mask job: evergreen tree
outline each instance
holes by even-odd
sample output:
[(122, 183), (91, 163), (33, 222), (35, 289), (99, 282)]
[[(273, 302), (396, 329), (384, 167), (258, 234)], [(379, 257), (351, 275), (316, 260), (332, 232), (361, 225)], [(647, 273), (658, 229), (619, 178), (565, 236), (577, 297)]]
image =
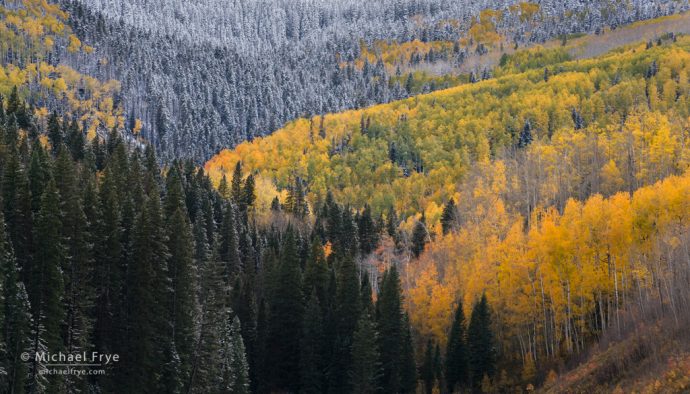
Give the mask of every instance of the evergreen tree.
[(480, 386), (485, 375), (492, 379), (495, 372), (495, 355), (494, 340), (491, 325), (491, 316), (487, 300), (484, 294), (480, 301), (474, 306), (468, 328), (467, 337), (467, 344), (469, 352), (469, 357), (468, 357), (471, 382), (476, 387)]
[(444, 235), (456, 229), (459, 224), (458, 221), (458, 213), (457, 208), (455, 202), (451, 197), (445, 205), (440, 219), (442, 226), (442, 230)]
[(64, 139), (62, 128), (57, 114), (55, 111), (50, 116), (48, 120), (48, 137), (51, 144), (52, 154), (57, 154), (63, 143)]
[(360, 311), (360, 283), (358, 278), (356, 265), (351, 257), (345, 257), (341, 263), (337, 273), (335, 316), (336, 316), (335, 337), (332, 359), (329, 368), (329, 392), (349, 392), (347, 372), (351, 368), (352, 338)]
[(240, 226), (240, 221), (235, 206), (231, 203), (226, 203), (224, 212), (223, 221), (221, 225), (220, 246), (220, 257), (226, 264), (226, 279), (232, 284), (232, 280), (242, 269), (241, 265), (242, 263), (240, 258), (238, 229)]
[(303, 332), (300, 344), (300, 392), (318, 394), (324, 392), (324, 369), (323, 356), (324, 350), (322, 318), (322, 310), (316, 293), (312, 292), (305, 312), (303, 326)]
[[(55, 163), (54, 176), (59, 192), (60, 217), (62, 225), (61, 230), (62, 242), (65, 247), (66, 257), (62, 267), (65, 290), (64, 308), (66, 312), (65, 331), (65, 351), (72, 352), (87, 351), (91, 349), (91, 333), (93, 326), (92, 312), (95, 290), (93, 286), (93, 255), (92, 244), (89, 239), (87, 218), (83, 208), (82, 197), (79, 191), (75, 163), (64, 145), (60, 150)], [(78, 389), (87, 389), (86, 379), (80, 376), (68, 375), (66, 385)]]
[(381, 368), (380, 355), (378, 349), (378, 338), (372, 318), (368, 312), (363, 312), (359, 319), (356, 330), (353, 335), (352, 354), (351, 352), (352, 365), (350, 369), (349, 376), (352, 393), (363, 394), (369, 394), (378, 392), (380, 387), (379, 383), (381, 376)]
[(293, 229), (288, 229), (283, 244), (280, 263), (277, 269), (276, 283), (271, 296), (268, 335), (266, 342), (267, 355), (267, 366), (269, 375), (270, 389), (278, 391), (284, 390), (295, 392), (299, 387), (299, 344), (302, 333), (303, 311), (303, 300), (296, 234)]
[(229, 343), (230, 347), (229, 358), (230, 361), (227, 373), (233, 375), (233, 379), (232, 383), (229, 387), (228, 393), (237, 394), (246, 394), (250, 393), (250, 387), (248, 365), (246, 358), (245, 349), (241, 333), (241, 327), (239, 318), (235, 317), (232, 321), (230, 329)]
[(242, 192), (241, 204), (245, 209), (249, 208), (253, 206), (256, 199), (255, 184), (254, 176), (251, 174), (246, 178)]
[(527, 147), (533, 141), (532, 130), (531, 122), (528, 120), (526, 120), (523, 128), (519, 136), (518, 145), (517, 143), (518, 148), (523, 149)]
[(236, 164), (233, 174), (233, 177), (231, 183), (230, 192), (230, 196), (233, 202), (239, 205), (242, 199), (242, 177), (243, 179), (242, 170), (242, 163), (238, 161)]
[(365, 255), (371, 253), (376, 247), (378, 243), (378, 231), (371, 215), (371, 210), (368, 204), (366, 205), (358, 221), (359, 240), (361, 252)]
[(310, 254), (305, 267), (304, 278), (304, 294), (311, 294), (313, 291), (321, 304), (325, 303), (327, 296), (326, 296), (328, 281), (328, 268), (322, 245), (316, 237), (312, 242)]
[(425, 224), (421, 221), (416, 221), (412, 234), (412, 244), (411, 248), (413, 253), (415, 257), (419, 257), (424, 250), (426, 245), (429, 241), (429, 235)]
[(166, 306), (171, 292), (166, 265), (169, 257), (161, 214), (159, 194), (154, 184), (153, 188), (138, 216), (132, 233), (132, 263), (128, 270), (127, 285), (128, 332), (137, 334), (127, 336), (126, 352), (129, 356), (124, 378), (120, 383), (125, 391), (157, 391), (161, 386), (161, 371), (158, 367), (161, 360), (165, 360), (169, 345), (163, 341), (169, 336), (160, 334), (168, 332), (170, 323)]
[[(45, 351), (56, 353), (64, 350), (64, 341), (61, 334), (65, 316), (65, 311), (63, 306), (64, 288), (62, 269), (65, 262), (65, 250), (60, 233), (61, 226), (59, 200), (59, 195), (55, 182), (52, 178), (47, 185), (41, 201), (41, 207), (37, 215), (34, 236), (37, 248), (33, 257), (33, 261), (28, 274), (30, 279), (28, 289), (28, 294), (32, 309), (33, 323), (31, 345), (31, 353)], [(30, 379), (28, 383), (29, 391), (38, 391), (44, 389), (48, 391), (57, 391), (62, 379), (58, 376), (40, 376), (39, 372), (42, 368), (38, 359), (34, 359), (30, 366)]]
[(404, 313), (402, 325), (402, 338), (401, 361), (400, 359), (401, 368), (400, 393), (415, 393), (417, 386), (417, 364), (416, 366), (412, 337), (408, 314)]
[(222, 373), (223, 364), (222, 349), (224, 338), (222, 334), (228, 325), (230, 313), (228, 294), (229, 290), (225, 276), (225, 264), (221, 261), (216, 251), (201, 267), (200, 296), (200, 329), (193, 358), (189, 382), (187, 386), (189, 392), (203, 393), (219, 391), (223, 384)]
[(230, 190), (227, 181), (226, 175), (224, 174), (223, 174), (218, 187), (218, 191), (221, 196), (226, 199), (229, 199), (231, 195), (230, 194)]
[(4, 376), (0, 381), (0, 391), (11, 393), (22, 393), (25, 387), (27, 372), (27, 363), (21, 359), (21, 354), (30, 350), (31, 338), (30, 339), (31, 320), (29, 300), (24, 286), (19, 277), (19, 268), (16, 263), (9, 239), (5, 231), (4, 218), (0, 210), (0, 373)]
[(410, 388), (407, 387), (409, 376), (409, 357), (412, 351), (408, 328), (405, 321), (402, 306), (402, 300), (399, 276), (396, 267), (392, 266), (383, 276), (379, 296), (377, 302), (377, 320), (379, 331), (379, 348), (381, 353), (382, 371), (381, 387), (386, 392), (404, 392)]
[(398, 224), (398, 220), (397, 215), (393, 207), (391, 207), (387, 216), (386, 226), (386, 230), (389, 236), (393, 237), (396, 235)]
[(169, 252), (169, 256), (167, 269), (171, 292), (168, 303), (171, 326), (170, 336), (175, 346), (180, 359), (181, 378), (186, 381), (190, 368), (190, 361), (193, 349), (195, 325), (193, 319), (197, 309), (196, 294), (196, 281), (197, 275), (194, 264), (193, 253), (193, 237), (189, 223), (182, 206), (176, 208), (173, 214), (167, 219), (167, 248)]
[(31, 199), (28, 180), (14, 148), (10, 147), (7, 162), (3, 167), (2, 190), (2, 196), (3, 210), (9, 237), (12, 243), (14, 252), (22, 272), (22, 280), (28, 287), (27, 276), (32, 250), (32, 222)]
[(445, 376), (447, 387), (449, 392), (453, 392), (458, 388), (466, 387), (469, 377), (467, 359), (467, 349), (465, 335), (465, 319), (463, 309), (462, 302), (458, 300), (458, 305), (456, 309), (448, 338), (446, 354)]
[(435, 383), (434, 358), (434, 345), (431, 339), (428, 339), (425, 348), (424, 356), (420, 370), (420, 377), (424, 384), (424, 393), (431, 394), (433, 391)]

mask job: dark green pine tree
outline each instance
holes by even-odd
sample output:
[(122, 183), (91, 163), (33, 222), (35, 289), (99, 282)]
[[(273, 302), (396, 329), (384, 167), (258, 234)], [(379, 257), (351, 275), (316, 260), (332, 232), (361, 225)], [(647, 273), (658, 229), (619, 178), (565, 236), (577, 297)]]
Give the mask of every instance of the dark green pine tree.
[(238, 229), (240, 225), (239, 215), (234, 204), (230, 203), (226, 203), (224, 212), (223, 221), (221, 224), (220, 245), (220, 259), (226, 263), (226, 279), (232, 284), (233, 279), (242, 271), (239, 247), (239, 240)]
[(7, 228), (7, 232), (12, 243), (14, 252), (18, 263), (21, 269), (22, 280), (28, 287), (29, 283), (26, 276), (29, 272), (30, 258), (32, 251), (32, 222), (31, 199), (28, 179), (17, 155), (15, 147), (8, 147), (9, 151), (7, 161), (3, 169), (2, 188), (2, 194), (3, 210)]
[(186, 392), (221, 392), (220, 388), (223, 384), (222, 373), (224, 362), (222, 347), (224, 339), (222, 334), (227, 326), (230, 316), (229, 300), (228, 296), (229, 290), (225, 276), (225, 265), (220, 259), (216, 251), (201, 265), (200, 296), (200, 330), (195, 349), (189, 381)]
[(285, 203), (285, 210), (299, 218), (305, 218), (309, 213), (309, 209), (303, 184), (302, 179), (297, 177), (293, 186), (289, 187)]
[(72, 156), (75, 161), (80, 161), (84, 159), (86, 154), (85, 150), (85, 146), (86, 142), (83, 134), (76, 120), (73, 120), (70, 124), (67, 131), (66, 142)]
[(268, 392), (269, 380), (269, 374), (266, 367), (268, 359), (266, 344), (267, 346), (268, 329), (267, 308), (265, 300), (261, 299), (258, 304), (257, 323), (257, 336), (255, 345), (254, 356), (253, 354), (255, 370), (253, 375), (256, 376), (256, 380), (251, 380), (250, 385), (252, 392), (259, 393), (264, 393)]
[(19, 126), (16, 117), (13, 115), (9, 115), (6, 123), (5, 130), (5, 143), (9, 149), (16, 149), (19, 139)]
[(226, 341), (229, 345), (226, 359), (228, 362), (225, 374), (226, 378), (224, 380), (230, 384), (222, 388), (221, 392), (226, 392), (230, 394), (250, 394), (250, 389), (249, 372), (243, 340), (241, 333), (241, 324), (239, 318), (235, 316), (230, 326), (229, 341)]
[(452, 197), (445, 205), (443, 210), (442, 215), (440, 220), (442, 225), (442, 230), (444, 235), (452, 231), (457, 229), (458, 225), (458, 213), (457, 208), (455, 202)]
[(370, 394), (380, 392), (381, 366), (380, 355), (378, 349), (378, 337), (372, 317), (368, 311), (364, 311), (359, 318), (356, 329), (353, 335), (352, 353), (351, 354), (352, 364), (349, 373), (351, 392), (357, 394)]
[(419, 374), (423, 384), (424, 393), (431, 394), (433, 391), (435, 384), (435, 379), (436, 377), (434, 369), (434, 350), (435, 346), (432, 340), (428, 339), (425, 347), (424, 356), (420, 369)]
[[(124, 346), (123, 338), (124, 334), (125, 319), (123, 308), (125, 273), (123, 246), (122, 242), (123, 234), (120, 206), (113, 173), (109, 167), (104, 172), (98, 198), (98, 221), (95, 225), (97, 230), (94, 252), (95, 256), (94, 285), (96, 290), (95, 301), (94, 346), (100, 353), (115, 353)], [(109, 374), (106, 378), (111, 379), (114, 374)]]
[(302, 282), (295, 230), (289, 228), (286, 232), (281, 255), (281, 260), (277, 268), (276, 279), (271, 296), (268, 330), (268, 336), (266, 341), (267, 359), (266, 367), (269, 374), (270, 389), (274, 391), (297, 391), (299, 387), (299, 371), (300, 341), (302, 334), (302, 328), (304, 305), (302, 290)]
[(337, 247), (334, 254), (339, 257), (353, 257), (358, 255), (359, 251), (359, 242), (357, 225), (350, 209), (346, 207), (342, 211), (342, 224), (340, 236), (342, 238), (335, 244)]
[(328, 268), (323, 248), (318, 238), (315, 238), (312, 242), (309, 256), (305, 268), (303, 284), (304, 286), (304, 294), (311, 294), (313, 291), (322, 305), (323, 306), (327, 299), (326, 295), (328, 283)]
[(322, 321), (322, 309), (317, 296), (316, 292), (312, 292), (305, 312), (303, 326), (303, 332), (300, 344), (300, 392), (307, 394), (319, 394), (324, 392), (324, 362), (323, 358), (324, 346), (324, 337)]
[(336, 320), (335, 325), (335, 338), (332, 357), (329, 367), (329, 392), (350, 392), (349, 381), (347, 374), (351, 366), (352, 338), (361, 309), (360, 286), (356, 265), (352, 257), (347, 256), (341, 262), (337, 272), (337, 283), (335, 313)]
[(521, 149), (526, 148), (533, 141), (532, 128), (530, 120), (526, 120), (523, 128), (519, 136), (517, 147)]
[(169, 338), (165, 333), (169, 331), (170, 321), (167, 315), (166, 302), (171, 294), (166, 267), (166, 262), (169, 258), (161, 215), (160, 200), (158, 191), (155, 184), (136, 220), (132, 234), (132, 262), (128, 271), (126, 289), (127, 289), (128, 331), (126, 349), (125, 377), (120, 383), (121, 390), (128, 392), (153, 392), (161, 389), (161, 379), (162, 373), (161, 360), (165, 360), (170, 344), (164, 341)]
[(379, 333), (379, 347), (381, 354), (382, 372), (381, 386), (384, 392), (407, 392), (409, 381), (409, 357), (412, 351), (411, 343), (408, 344), (409, 332), (402, 309), (402, 300), (400, 282), (397, 268), (393, 265), (384, 275), (382, 281), (376, 308)]
[(454, 392), (455, 389), (463, 388), (467, 386), (469, 377), (468, 354), (465, 335), (465, 320), (462, 302), (458, 300), (458, 305), (455, 311), (454, 319), (452, 323), (448, 339), (446, 353), (445, 375), (446, 383), (449, 392)]
[(226, 199), (230, 199), (230, 190), (227, 181), (226, 175), (224, 174), (223, 174), (218, 187), (218, 191), (220, 195), (221, 196)]
[(379, 234), (371, 214), (371, 208), (366, 204), (358, 221), (358, 225), (360, 248), (362, 254), (366, 255), (372, 252), (376, 247), (378, 243)]
[(253, 174), (249, 174), (246, 179), (242, 191), (241, 204), (240, 204), (243, 208), (243, 210), (253, 207), (254, 203), (256, 199), (255, 182)]
[(389, 236), (394, 237), (396, 234), (398, 226), (398, 220), (397, 215), (393, 207), (391, 207), (387, 216), (386, 225), (386, 230)]
[(491, 314), (486, 297), (484, 294), (480, 301), (474, 306), (468, 327), (467, 338), (469, 369), (472, 386), (476, 388), (480, 386), (485, 374), (489, 378), (493, 378), (495, 371), (495, 365), (496, 359), (493, 334), (492, 329)]
[(20, 393), (24, 391), (28, 371), (26, 362), (21, 359), (21, 354), (30, 350), (31, 339), (30, 335), (31, 323), (30, 305), (24, 284), (20, 280), (18, 268), (9, 240), (5, 231), (4, 218), (0, 211), (0, 368), (4, 377), (0, 381), (0, 391), (10, 393)]
[(361, 309), (363, 313), (368, 313), (373, 316), (375, 313), (375, 309), (373, 303), (372, 286), (369, 277), (369, 273), (365, 271), (362, 275), (360, 290), (361, 305)]
[(412, 234), (412, 246), (411, 244), (412, 252), (415, 257), (419, 257), (424, 250), (426, 245), (429, 240), (429, 234), (425, 224), (422, 219), (421, 221), (416, 221)]
[(414, 350), (413, 346), (411, 330), (407, 313), (405, 311), (403, 318), (403, 332), (401, 361), (401, 393), (415, 393), (417, 386), (417, 366), (415, 360)]
[(31, 195), (31, 208), (34, 213), (37, 213), (40, 207), (40, 201), (49, 177), (49, 171), (47, 155), (40, 142), (36, 141), (33, 145), (32, 150), (28, 176), (29, 180), (29, 187)]
[(185, 199), (178, 168), (174, 165), (169, 172), (166, 181), (165, 217), (166, 221), (167, 247), (169, 254), (167, 265), (168, 278), (171, 288), (171, 293), (168, 303), (171, 326), (170, 339), (174, 342), (180, 361), (181, 377), (183, 381), (187, 381), (191, 366), (191, 360), (193, 349), (195, 328), (193, 318), (194, 314), (197, 309), (196, 289), (197, 285), (196, 281), (197, 275), (196, 268), (194, 264), (194, 239), (186, 211)]
[(236, 164), (233, 174), (233, 177), (231, 182), (230, 195), (232, 200), (235, 204), (239, 205), (242, 199), (242, 177), (243, 179), (242, 170), (242, 164), (238, 161)]
[[(64, 350), (64, 342), (61, 334), (65, 316), (65, 312), (63, 304), (64, 290), (64, 282), (61, 270), (65, 263), (65, 249), (60, 231), (62, 224), (60, 218), (59, 194), (54, 180), (50, 179), (47, 185), (41, 201), (41, 207), (37, 215), (34, 230), (34, 239), (37, 245), (29, 271), (30, 285), (28, 289), (29, 300), (32, 308), (33, 323), (32, 327), (31, 352), (47, 351), (51, 353), (55, 353)], [(49, 392), (56, 392), (63, 378), (54, 375), (47, 378), (38, 374), (42, 367), (39, 360), (34, 360), (30, 365), (28, 387), (30, 391), (39, 391), (44, 389)]]
[[(62, 267), (65, 289), (64, 307), (66, 312), (65, 331), (65, 350), (69, 352), (91, 351), (91, 337), (93, 325), (92, 316), (95, 290), (93, 286), (93, 263), (92, 244), (86, 231), (88, 225), (78, 184), (75, 164), (65, 146), (61, 146), (54, 167), (54, 178), (60, 195), (61, 229), (61, 234), (67, 257)], [(66, 385), (75, 388), (87, 389), (87, 380), (80, 376), (66, 376)]]
[(51, 150), (54, 155), (56, 155), (63, 143), (64, 139), (62, 127), (60, 121), (56, 112), (53, 112), (50, 116), (48, 120), (48, 128), (47, 133), (51, 146)]

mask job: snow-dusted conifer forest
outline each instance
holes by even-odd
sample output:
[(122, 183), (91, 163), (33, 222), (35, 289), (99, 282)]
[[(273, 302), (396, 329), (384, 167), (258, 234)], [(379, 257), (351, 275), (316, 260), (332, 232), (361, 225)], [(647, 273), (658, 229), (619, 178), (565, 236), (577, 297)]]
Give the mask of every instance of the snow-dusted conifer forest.
[[(81, 60), (75, 67), (96, 76), (119, 79), (122, 83), (121, 101), (132, 126), (136, 117), (143, 121), (143, 135), (155, 144), (163, 161), (186, 156), (202, 162), (222, 148), (269, 133), (293, 118), (386, 102), (408, 96), (404, 83), (389, 83), (390, 74), (381, 62), (357, 67), (351, 66), (360, 53), (360, 45), (378, 40), (411, 41), (456, 40), (464, 34), (480, 11), (486, 9), (508, 9), (516, 1), (476, 0), (390, 0), (376, 1), (354, 0), (199, 0), (63, 0), (63, 6), (70, 12), (71, 24), (81, 39), (94, 46), (103, 61), (88, 63)], [(686, 2), (633, 0), (624, 6), (611, 1), (548, 0), (539, 2), (540, 13), (530, 20), (510, 13), (496, 23), (497, 31), (515, 43), (540, 42), (566, 33), (593, 32), (602, 28), (614, 28), (620, 24), (677, 12), (688, 7)], [(464, 48), (457, 53), (460, 58), (471, 48)]]

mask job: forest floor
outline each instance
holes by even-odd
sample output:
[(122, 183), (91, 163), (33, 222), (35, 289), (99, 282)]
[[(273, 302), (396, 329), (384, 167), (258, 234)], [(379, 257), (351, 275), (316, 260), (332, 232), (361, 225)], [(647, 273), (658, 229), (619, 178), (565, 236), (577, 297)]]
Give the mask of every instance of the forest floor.
[(690, 337), (687, 332), (688, 323), (678, 323), (671, 320), (664, 320), (651, 324), (640, 324), (617, 340), (605, 338), (598, 344), (592, 347), (582, 363), (550, 384), (546, 384), (540, 391), (546, 393), (585, 393), (589, 394), (608, 393), (690, 393)]

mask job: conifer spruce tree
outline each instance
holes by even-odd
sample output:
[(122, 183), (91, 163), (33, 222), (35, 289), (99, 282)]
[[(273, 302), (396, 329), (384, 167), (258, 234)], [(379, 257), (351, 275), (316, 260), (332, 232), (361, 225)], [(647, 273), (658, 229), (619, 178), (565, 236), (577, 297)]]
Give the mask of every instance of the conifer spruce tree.
[(458, 215), (457, 208), (455, 202), (452, 197), (445, 205), (442, 214), (440, 221), (441, 221), (443, 234), (446, 234), (456, 229), (458, 225)]
[(424, 250), (426, 245), (429, 240), (429, 235), (425, 224), (421, 221), (416, 221), (412, 234), (412, 252), (415, 257), (419, 257)]
[(230, 192), (230, 196), (232, 200), (235, 204), (240, 204), (242, 197), (242, 177), (243, 179), (242, 170), (242, 163), (238, 161), (236, 164), (233, 174), (233, 177), (231, 183)]
[(4, 217), (0, 211), (0, 368), (4, 377), (0, 380), (0, 390), (9, 393), (20, 393), (24, 391), (28, 371), (26, 362), (21, 359), (21, 354), (30, 350), (31, 339), (30, 335), (31, 325), (30, 305), (24, 284), (20, 280), (19, 271), (10, 242), (5, 230)]
[(168, 280), (171, 290), (167, 303), (171, 322), (170, 335), (180, 360), (180, 369), (185, 382), (190, 369), (190, 361), (193, 347), (195, 326), (193, 319), (194, 313), (197, 309), (196, 289), (197, 285), (197, 274), (194, 262), (194, 239), (186, 211), (182, 187), (177, 167), (173, 166), (166, 179), (167, 191), (165, 206), (167, 245), (169, 256), (167, 263)]
[(166, 265), (169, 257), (161, 214), (159, 194), (154, 184), (152, 189), (136, 220), (132, 235), (132, 263), (128, 270), (127, 283), (127, 308), (129, 312), (127, 330), (137, 335), (128, 335), (126, 349), (127, 359), (124, 379), (120, 383), (127, 391), (158, 391), (162, 386), (160, 362), (166, 359), (166, 353), (170, 350), (169, 343), (165, 343), (171, 320), (167, 314), (166, 302), (169, 298), (171, 290)]
[(378, 337), (372, 317), (368, 311), (364, 311), (359, 318), (356, 329), (353, 335), (352, 351), (351, 356), (352, 362), (349, 374), (350, 384), (353, 393), (362, 394), (368, 394), (378, 392), (380, 388), (381, 368), (380, 355), (378, 349)]
[(322, 309), (315, 291), (312, 292), (305, 311), (303, 326), (303, 332), (300, 344), (300, 392), (307, 394), (318, 394), (324, 392), (324, 364), (323, 355), (324, 349), (322, 317)]
[(431, 394), (433, 391), (435, 383), (434, 362), (434, 345), (431, 339), (428, 339), (424, 351), (424, 355), (422, 363), (420, 367), (420, 377), (423, 383), (423, 389), (426, 394)]
[(417, 365), (416, 365), (411, 331), (408, 314), (404, 312), (402, 324), (402, 347), (400, 364), (401, 363), (401, 384), (400, 393), (415, 393), (417, 386)]
[(230, 359), (229, 370), (234, 376), (234, 380), (229, 388), (229, 393), (238, 394), (246, 394), (250, 393), (249, 368), (246, 358), (245, 349), (241, 332), (241, 324), (239, 318), (235, 317), (232, 321), (230, 328), (230, 334), (229, 338), (230, 342)]
[[(28, 275), (30, 279), (28, 290), (29, 300), (31, 304), (33, 320), (31, 346), (31, 353), (45, 351), (56, 353), (64, 350), (64, 339), (61, 334), (65, 316), (65, 312), (63, 304), (64, 290), (64, 281), (62, 273), (62, 268), (65, 263), (66, 252), (60, 232), (62, 224), (60, 219), (59, 194), (54, 180), (50, 179), (41, 200), (41, 207), (37, 215), (34, 231), (34, 240), (39, 247), (35, 251)], [(42, 367), (36, 357), (30, 364), (30, 378), (28, 384), (29, 391), (57, 391), (63, 379), (59, 376), (41, 377), (39, 372)]]
[(302, 333), (302, 328), (304, 305), (297, 242), (297, 237), (294, 230), (289, 228), (286, 232), (276, 276), (277, 281), (271, 295), (268, 334), (266, 342), (267, 355), (267, 365), (271, 390), (280, 391), (297, 391), (299, 387), (299, 344)]
[(486, 375), (490, 380), (495, 375), (495, 354), (494, 341), (492, 329), (491, 314), (486, 297), (484, 294), (479, 302), (474, 306), (467, 332), (468, 358), (471, 382), (474, 387), (479, 387)]
[(376, 307), (377, 317), (377, 324), (379, 332), (379, 348), (381, 353), (382, 371), (381, 387), (384, 392), (402, 392), (406, 390), (404, 379), (404, 374), (407, 372), (405, 362), (409, 356), (407, 346), (407, 329), (402, 308), (401, 289), (397, 268), (393, 265), (384, 275), (382, 281)]
[(349, 381), (347, 374), (351, 366), (352, 338), (360, 311), (360, 284), (357, 274), (357, 269), (352, 257), (346, 256), (341, 262), (337, 274), (335, 314), (336, 317), (332, 358), (329, 367), (329, 392), (347, 392), (351, 389), (348, 387)]
[(467, 360), (468, 354), (465, 335), (465, 320), (462, 302), (458, 301), (448, 338), (445, 363), (445, 376), (447, 388), (449, 392), (453, 392), (457, 389), (462, 388), (467, 386), (469, 376)]

